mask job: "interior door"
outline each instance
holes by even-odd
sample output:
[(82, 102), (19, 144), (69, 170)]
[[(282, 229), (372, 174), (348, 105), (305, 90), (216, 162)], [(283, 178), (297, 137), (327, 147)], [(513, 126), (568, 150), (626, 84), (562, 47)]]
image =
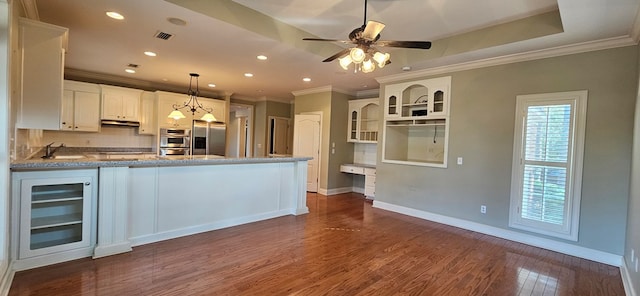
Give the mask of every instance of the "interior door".
[(294, 155), (299, 156), (304, 156), (313, 157), (308, 162), (307, 191), (312, 192), (318, 192), (318, 180), (320, 168), (320, 148), (321, 114), (299, 114), (295, 115), (294, 126), (294, 142), (293, 147)]

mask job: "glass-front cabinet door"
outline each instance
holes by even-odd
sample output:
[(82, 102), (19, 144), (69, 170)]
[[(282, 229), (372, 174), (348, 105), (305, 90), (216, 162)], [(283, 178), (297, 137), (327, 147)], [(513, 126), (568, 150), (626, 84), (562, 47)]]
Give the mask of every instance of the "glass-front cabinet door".
[(354, 142), (358, 140), (358, 110), (350, 110), (350, 115), (348, 124), (349, 126), (349, 136), (348, 141), (350, 142)]
[(21, 181), (20, 192), (21, 199), (19, 257), (24, 258), (43, 255), (55, 252), (90, 246), (91, 242), (91, 221), (92, 195), (95, 177), (89, 176), (78, 176), (80, 177), (24, 179)]

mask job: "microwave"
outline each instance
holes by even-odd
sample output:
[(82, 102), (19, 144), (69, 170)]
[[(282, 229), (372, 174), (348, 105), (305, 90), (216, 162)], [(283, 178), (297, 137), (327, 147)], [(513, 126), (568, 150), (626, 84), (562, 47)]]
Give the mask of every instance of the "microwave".
[(190, 130), (188, 129), (164, 128), (160, 129), (159, 144), (159, 148), (190, 148)]

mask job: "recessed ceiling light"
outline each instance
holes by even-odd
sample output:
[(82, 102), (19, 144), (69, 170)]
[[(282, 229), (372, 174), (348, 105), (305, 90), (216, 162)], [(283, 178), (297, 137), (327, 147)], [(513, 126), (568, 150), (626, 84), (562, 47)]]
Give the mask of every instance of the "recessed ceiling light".
[(125, 72), (130, 73), (135, 73), (137, 72), (133, 69), (125, 69)]
[(258, 55), (257, 58), (259, 60), (267, 60), (267, 57), (264, 55)]
[(247, 77), (252, 77), (255, 76), (251, 73), (245, 73), (244, 76)]
[(167, 21), (175, 25), (181, 26), (185, 26), (187, 23), (187, 22), (181, 19), (173, 17), (169, 17), (168, 19), (167, 17)]
[(210, 87), (213, 88), (217, 87), (216, 86), (216, 85), (212, 83), (211, 83), (207, 85)]
[(411, 69), (411, 67), (409, 66), (405, 66), (401, 68), (403, 72), (404, 71), (410, 71)]
[(166, 82), (170, 80), (166, 78), (161, 78), (163, 79), (161, 80)]
[(304, 82), (309, 82), (312, 80), (310, 78), (306, 77), (302, 79)]
[(145, 51), (144, 54), (148, 56), (153, 57), (157, 56), (158, 55), (154, 52), (149, 51)]
[(108, 11), (107, 13), (106, 11), (106, 15), (114, 19), (119, 20), (123, 20), (124, 18), (124, 16), (117, 12), (112, 11)]

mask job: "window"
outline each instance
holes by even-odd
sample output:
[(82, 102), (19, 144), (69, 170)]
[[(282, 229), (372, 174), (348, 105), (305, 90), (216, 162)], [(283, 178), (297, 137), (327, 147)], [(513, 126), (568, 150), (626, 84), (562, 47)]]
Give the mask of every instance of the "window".
[(587, 90), (548, 94), (517, 96), (512, 177), (510, 220), (510, 227), (577, 241), (578, 232), (585, 122), (586, 118)]

